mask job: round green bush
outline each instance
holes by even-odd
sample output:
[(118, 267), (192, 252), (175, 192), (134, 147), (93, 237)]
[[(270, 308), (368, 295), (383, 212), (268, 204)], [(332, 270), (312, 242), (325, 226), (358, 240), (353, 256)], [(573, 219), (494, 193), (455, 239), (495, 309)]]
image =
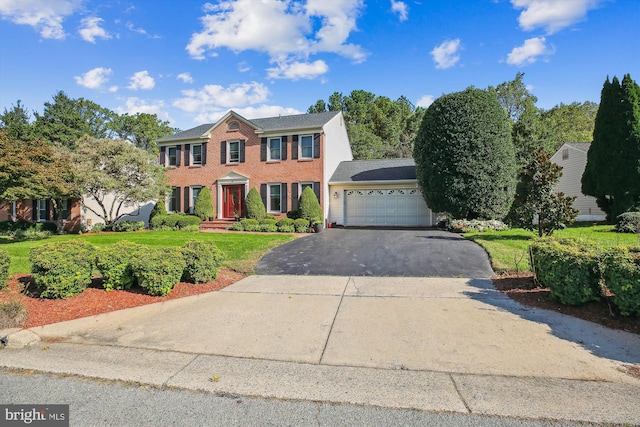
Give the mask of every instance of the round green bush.
[(136, 257), (131, 259), (131, 266), (134, 277), (137, 279), (139, 285), (144, 289), (147, 294), (154, 296), (166, 296), (180, 280), (184, 271), (186, 264), (184, 260), (180, 249), (172, 248), (149, 248), (138, 252)]
[(143, 230), (145, 227), (145, 223), (142, 221), (122, 221), (114, 224), (113, 230), (117, 232), (129, 232)]
[(266, 213), (266, 209), (259, 193), (254, 186), (249, 192), (246, 197), (245, 201), (246, 211), (246, 217), (249, 219), (254, 219), (259, 221), (265, 218)]
[(204, 221), (208, 219), (214, 217), (214, 209), (212, 196), (210, 191), (208, 187), (203, 187), (200, 191), (196, 199), (194, 207), (194, 214), (202, 220)]
[(200, 218), (194, 215), (178, 215), (178, 217), (176, 223), (176, 228), (181, 229), (188, 226), (199, 226), (202, 221)]
[(260, 231), (265, 232), (276, 232), (278, 231), (278, 227), (275, 224), (275, 222), (271, 223), (260, 224)]
[(617, 232), (626, 233), (640, 233), (640, 212), (627, 212), (622, 214), (617, 217), (617, 223), (615, 229)]
[(10, 265), (10, 258), (7, 252), (3, 250), (0, 250), (0, 290), (5, 288), (7, 285), (8, 274)]
[(182, 277), (184, 281), (192, 283), (205, 283), (213, 281), (217, 278), (218, 270), (224, 259), (224, 254), (214, 243), (197, 240), (190, 240), (183, 245), (181, 251), (186, 265)]
[(260, 231), (260, 225), (258, 220), (254, 219), (245, 219), (241, 221), (244, 231), (250, 231), (248, 232), (255, 231)]
[(277, 221), (276, 225), (279, 227), (286, 226), (293, 226), (294, 224), (294, 219), (288, 218), (283, 218), (278, 221)]
[(621, 314), (626, 316), (631, 315), (640, 317), (640, 247), (614, 247), (605, 251), (603, 276), (606, 286), (614, 295), (612, 299), (615, 306), (619, 309)]
[(294, 221), (294, 227), (296, 232), (299, 233), (307, 233), (309, 230), (310, 225), (310, 221), (307, 219), (303, 218), (299, 218), (295, 220)]
[(295, 227), (292, 225), (281, 225), (283, 226), (278, 226), (277, 228), (279, 232), (287, 233), (291, 233), (295, 232)]
[(311, 187), (306, 187), (303, 191), (299, 201), (298, 210), (300, 214), (300, 218), (304, 218), (311, 222), (322, 222), (323, 218), (323, 212), (315, 193)]
[(135, 283), (135, 278), (131, 266), (131, 260), (143, 247), (135, 243), (125, 240), (116, 243), (103, 248), (101, 248), (97, 251), (97, 269), (101, 272), (103, 279), (103, 287), (108, 291), (130, 289)]
[(244, 231), (244, 227), (242, 223), (240, 222), (235, 222), (227, 229), (234, 231)]

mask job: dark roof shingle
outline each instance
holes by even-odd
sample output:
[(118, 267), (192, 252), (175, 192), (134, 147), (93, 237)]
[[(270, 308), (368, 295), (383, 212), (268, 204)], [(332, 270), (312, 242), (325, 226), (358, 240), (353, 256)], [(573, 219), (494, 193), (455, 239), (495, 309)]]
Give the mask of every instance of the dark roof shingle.
[(381, 159), (379, 160), (367, 160), (345, 161), (341, 162), (329, 181), (331, 183), (351, 182), (356, 183), (360, 182), (364, 183), (374, 181), (416, 180), (416, 174), (415, 161), (412, 159)]

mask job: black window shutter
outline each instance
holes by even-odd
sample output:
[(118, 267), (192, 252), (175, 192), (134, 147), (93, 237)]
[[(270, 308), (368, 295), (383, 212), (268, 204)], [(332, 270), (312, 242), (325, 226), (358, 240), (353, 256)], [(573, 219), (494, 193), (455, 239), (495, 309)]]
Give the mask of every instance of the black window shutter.
[(163, 146), (161, 147), (160, 148), (160, 160), (158, 161), (161, 163), (159, 164), (164, 166), (166, 162), (166, 148), (167, 147)]
[(37, 200), (33, 200), (32, 203), (32, 221), (37, 221), (38, 217), (38, 205)]
[(287, 146), (288, 140), (287, 136), (283, 136), (281, 140), (281, 160), (287, 160)]
[(320, 182), (314, 182), (313, 185), (313, 189), (316, 196), (319, 202), (320, 202)]
[(320, 134), (314, 134), (313, 153), (313, 157), (316, 158), (320, 158)]
[(201, 164), (204, 166), (206, 164), (207, 148), (207, 144), (206, 142), (202, 144), (202, 148), (201, 153), (202, 159)]
[(260, 187), (260, 194), (264, 205), (267, 207), (267, 185), (265, 184), (261, 184)]
[(45, 211), (46, 209), (45, 217), (45, 221), (49, 221), (50, 219), (50, 211), (51, 207), (50, 205), (50, 201), (47, 199), (45, 202)]
[(268, 138), (265, 137), (261, 138), (260, 158), (260, 161), (266, 161), (267, 159), (267, 139)]
[(291, 202), (292, 206), (291, 208), (292, 210), (296, 210), (298, 206), (298, 189), (299, 183), (295, 182), (291, 184)]
[(287, 207), (288, 205), (287, 200), (288, 196), (287, 191), (287, 185), (288, 184), (285, 183), (281, 184), (281, 212), (286, 212), (288, 211)]
[(240, 163), (244, 163), (245, 161), (245, 140), (240, 140), (239, 145), (239, 161)]
[(190, 164), (190, 144), (185, 144), (184, 147), (184, 164), (185, 166), (189, 166)]
[(226, 141), (221, 141), (220, 150), (220, 163), (222, 164), (226, 164), (227, 162), (227, 158), (226, 151), (227, 145)]
[(181, 199), (180, 197), (181, 187), (175, 187), (176, 195), (176, 201), (175, 212), (180, 212), (181, 210)]
[(190, 190), (189, 192), (189, 187), (184, 187), (184, 211), (185, 213), (189, 213), (190, 201), (189, 196)]
[(299, 136), (297, 135), (293, 135), (292, 139), (291, 148), (291, 159), (296, 160), (298, 159), (298, 140)]
[(176, 148), (176, 167), (179, 167), (181, 164), (181, 145), (177, 145)]

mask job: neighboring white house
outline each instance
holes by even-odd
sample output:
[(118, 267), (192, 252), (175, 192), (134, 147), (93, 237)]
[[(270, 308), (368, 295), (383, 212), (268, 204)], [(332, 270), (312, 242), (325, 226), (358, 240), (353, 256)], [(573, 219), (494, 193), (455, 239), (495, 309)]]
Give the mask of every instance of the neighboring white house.
[(587, 163), (587, 153), (591, 144), (589, 143), (566, 143), (551, 157), (551, 161), (563, 168), (563, 173), (557, 185), (556, 190), (570, 196), (577, 196), (573, 206), (579, 213), (576, 219), (578, 221), (605, 221), (606, 215), (598, 206), (594, 197), (584, 195), (581, 190), (581, 179)]
[[(155, 201), (150, 201), (145, 203), (137, 204), (133, 206), (125, 205), (121, 207), (120, 212), (126, 214), (117, 222), (128, 221), (144, 221), (147, 228), (151, 211), (155, 205)], [(104, 220), (94, 212), (101, 212), (101, 209), (97, 202), (92, 197), (84, 196), (82, 200), (81, 216), (82, 220), (83, 229), (90, 229), (98, 223), (104, 224)], [(113, 202), (114, 196), (108, 193), (105, 197), (104, 204), (107, 209), (111, 208)], [(117, 209), (117, 204), (114, 208)]]

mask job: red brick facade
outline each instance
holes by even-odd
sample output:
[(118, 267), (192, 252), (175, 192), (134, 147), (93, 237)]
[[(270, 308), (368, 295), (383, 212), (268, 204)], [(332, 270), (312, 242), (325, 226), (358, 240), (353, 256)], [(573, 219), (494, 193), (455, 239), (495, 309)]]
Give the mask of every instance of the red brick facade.
[[(15, 207), (15, 219), (14, 214), (13, 202), (7, 201), (0, 202), (0, 221), (27, 221), (31, 222), (46, 221), (54, 221), (54, 209), (48, 201), (43, 206), (45, 207), (42, 212), (38, 213), (37, 201), (27, 199), (17, 200)], [(74, 233), (80, 231), (82, 223), (81, 208), (81, 204), (80, 200), (70, 200), (70, 209), (68, 219), (64, 219), (64, 228), (65, 232)]]
[[(208, 139), (197, 139), (169, 141), (160, 143), (160, 164), (169, 165), (169, 149), (177, 146), (176, 155), (179, 159), (179, 165), (171, 166), (167, 172), (170, 184), (179, 196), (179, 211), (188, 212), (193, 206), (191, 187), (208, 187), (212, 195), (216, 217), (229, 218), (229, 214), (224, 211), (224, 188), (229, 185), (241, 185), (243, 199), (251, 188), (261, 191), (269, 214), (281, 217), (296, 206), (301, 183), (315, 183), (321, 206), (324, 206), (323, 193), (320, 189), (323, 178), (324, 135), (320, 129), (300, 131), (269, 132), (268, 134), (256, 134), (256, 127), (231, 114), (225, 121), (219, 122), (211, 132)], [(269, 161), (264, 160), (267, 138), (281, 138), (281, 160)], [(296, 156), (302, 136), (315, 138), (314, 157), (302, 159), (302, 155)], [(280, 213), (269, 209), (269, 192), (271, 184), (282, 184)], [(192, 146), (202, 144), (202, 165), (193, 165)], [(230, 141), (238, 142), (241, 151), (237, 162), (230, 162)], [(171, 208), (172, 203), (170, 200), (167, 207)]]

